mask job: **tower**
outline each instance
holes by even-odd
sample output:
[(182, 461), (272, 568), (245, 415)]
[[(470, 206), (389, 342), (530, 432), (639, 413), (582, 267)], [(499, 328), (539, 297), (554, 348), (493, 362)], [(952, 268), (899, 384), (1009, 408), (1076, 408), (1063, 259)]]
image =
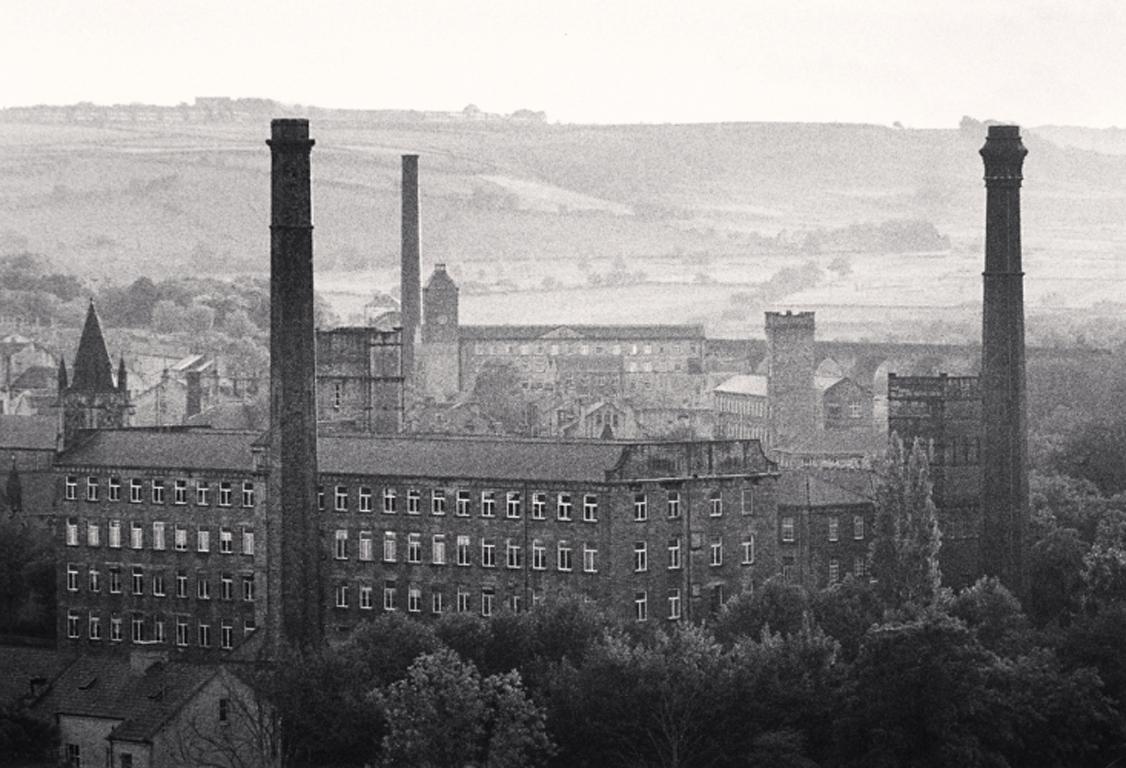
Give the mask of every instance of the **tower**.
[(767, 312), (765, 316), (765, 326), (767, 341), (767, 394), (769, 413), (771, 444), (776, 447), (787, 447), (795, 441), (813, 437), (817, 431), (817, 393), (815, 387), (816, 364), (814, 343), (815, 331), (815, 316), (813, 312), (787, 313)]
[(980, 152), (984, 162), (986, 193), (985, 270), (983, 274), (983, 342), (980, 384), (982, 400), (982, 537), (981, 542), (982, 572), (997, 576), (1018, 594), (1026, 594), (1028, 498), (1025, 350), (1020, 218), (1020, 192), (1023, 160), (1027, 152), (1021, 140), (1018, 125), (990, 125), (986, 142)]
[(418, 351), (419, 365), (426, 392), (429, 396), (442, 400), (453, 398), (460, 390), (460, 338), (458, 314), (459, 289), (447, 272), (445, 264), (437, 264), (423, 291), (423, 322), (421, 330), (421, 343)]
[(90, 302), (73, 367), (73, 374), (67, 384), (65, 364), (61, 363), (58, 377), (63, 423), (63, 448), (72, 446), (80, 430), (123, 427), (127, 425), (129, 405), (128, 396), (123, 375), (118, 383), (114, 382), (111, 362), (95, 306)]
[(418, 168), (418, 155), (402, 155), (401, 274), (400, 299), (402, 334), (402, 369), (408, 384), (412, 381), (414, 374), (415, 348), (420, 321), (420, 226)]
[(271, 280), (269, 483), (268, 487), (269, 518), (268, 613), (273, 647), (286, 646), (304, 650), (319, 645), (323, 638), (323, 607), (320, 571), (321, 541), (317, 507), (317, 463), (315, 393), (315, 347), (310, 168), (310, 154), (314, 141), (310, 139), (307, 119), (274, 119), (271, 125), (271, 234)]

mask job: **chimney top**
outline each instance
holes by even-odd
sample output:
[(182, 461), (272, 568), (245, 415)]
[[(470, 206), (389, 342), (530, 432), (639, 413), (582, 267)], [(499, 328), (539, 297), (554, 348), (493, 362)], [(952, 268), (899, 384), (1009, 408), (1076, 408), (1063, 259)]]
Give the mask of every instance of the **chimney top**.
[(1018, 125), (992, 125), (988, 127), (988, 138), (1007, 139), (1020, 139), (1020, 130)]

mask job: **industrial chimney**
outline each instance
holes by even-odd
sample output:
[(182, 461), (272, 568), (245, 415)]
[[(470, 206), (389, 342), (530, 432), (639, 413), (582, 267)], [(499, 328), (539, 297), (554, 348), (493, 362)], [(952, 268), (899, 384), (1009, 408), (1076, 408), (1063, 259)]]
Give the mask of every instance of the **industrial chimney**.
[(418, 155), (402, 155), (401, 260), (401, 275), (400, 298), (402, 334), (402, 353), (403, 375), (408, 383), (413, 379), (415, 368), (415, 343), (420, 321), (420, 224), (418, 174)]
[(1027, 580), (1028, 477), (1027, 468), (1025, 343), (1021, 252), (1020, 193), (1023, 160), (1027, 152), (1021, 140), (1018, 125), (990, 125), (986, 142), (980, 152), (984, 161), (987, 194), (983, 318), (983, 346), (980, 384), (982, 393), (983, 425), (981, 461), (982, 471), (982, 521), (981, 544), (982, 572), (997, 576), (1020, 596), (1026, 594)]
[(310, 176), (310, 152), (314, 142), (310, 139), (307, 119), (274, 119), (271, 127), (271, 234), (270, 428), (268, 502), (269, 581), (267, 596), (271, 638), (277, 646), (309, 649), (323, 640), (323, 618), (320, 528), (317, 516), (317, 451), (316, 438), (314, 300)]

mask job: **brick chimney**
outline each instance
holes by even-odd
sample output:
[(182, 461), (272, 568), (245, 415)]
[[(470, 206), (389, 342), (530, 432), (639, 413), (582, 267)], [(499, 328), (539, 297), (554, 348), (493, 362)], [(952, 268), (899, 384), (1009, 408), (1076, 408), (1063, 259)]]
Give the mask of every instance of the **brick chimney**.
[(990, 125), (986, 142), (980, 152), (984, 161), (986, 191), (986, 231), (983, 312), (983, 342), (981, 376), (983, 423), (981, 459), (982, 473), (982, 529), (981, 542), (982, 572), (997, 576), (1019, 595), (1027, 594), (1027, 532), (1029, 515), (1028, 496), (1025, 347), (1020, 212), (1020, 194), (1023, 161), (1027, 151), (1022, 142), (1018, 125)]
[(320, 570), (321, 546), (317, 506), (317, 450), (316, 439), (314, 297), (310, 175), (310, 154), (314, 141), (309, 138), (309, 123), (303, 119), (274, 119), (271, 128), (271, 234), (270, 429), (267, 534), (269, 546), (267, 618), (274, 647), (285, 645), (298, 649), (310, 649), (323, 641), (323, 606)]
[(400, 290), (403, 374), (409, 384), (414, 372), (416, 334), (420, 323), (420, 228), (418, 162), (418, 155), (402, 155), (401, 283)]

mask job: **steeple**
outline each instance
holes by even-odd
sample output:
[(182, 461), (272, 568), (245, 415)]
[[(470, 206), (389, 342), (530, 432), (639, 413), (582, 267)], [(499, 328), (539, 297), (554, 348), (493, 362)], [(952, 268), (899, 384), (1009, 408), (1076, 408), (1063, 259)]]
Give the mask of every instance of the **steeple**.
[(99, 392), (113, 392), (115, 388), (112, 373), (112, 366), (96, 310), (91, 299), (76, 356), (69, 391), (90, 393)]
[(123, 355), (120, 355), (119, 360), (117, 379), (117, 387), (120, 392), (124, 393), (128, 393), (127, 382), (127, 373)]
[(64, 358), (60, 357), (57, 377), (58, 393), (60, 397), (65, 393), (68, 387), (68, 376)]

